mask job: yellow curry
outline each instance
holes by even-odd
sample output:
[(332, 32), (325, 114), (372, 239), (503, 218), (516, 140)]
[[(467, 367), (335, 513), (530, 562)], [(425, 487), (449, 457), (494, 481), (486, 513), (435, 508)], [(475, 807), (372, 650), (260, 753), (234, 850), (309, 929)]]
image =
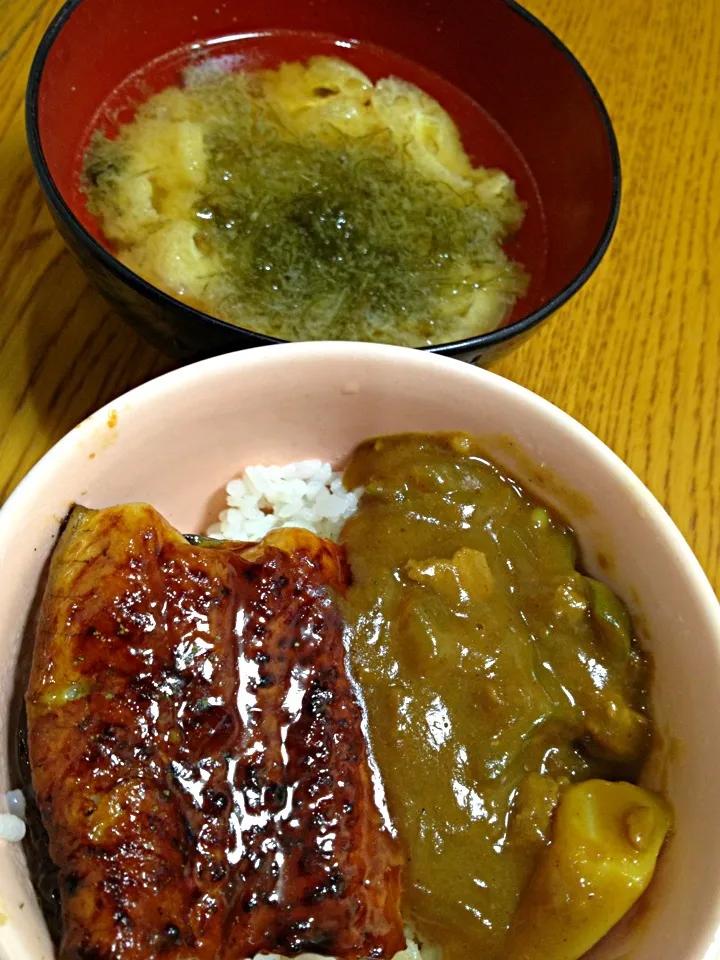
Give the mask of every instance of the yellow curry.
[(351, 663), (366, 703), (372, 748), (383, 779), (389, 813), (407, 856), (404, 914), (422, 941), (440, 945), (444, 960), (577, 960), (622, 917), (648, 885), (671, 819), (663, 799), (635, 785), (651, 742), (647, 662), (634, 637), (630, 614), (607, 586), (577, 571), (577, 548), (572, 531), (488, 462), (476, 441), (459, 434), (397, 436), (367, 441), (354, 452), (345, 474), (346, 487), (366, 487), (359, 509), (342, 531), (354, 578), (345, 605)]

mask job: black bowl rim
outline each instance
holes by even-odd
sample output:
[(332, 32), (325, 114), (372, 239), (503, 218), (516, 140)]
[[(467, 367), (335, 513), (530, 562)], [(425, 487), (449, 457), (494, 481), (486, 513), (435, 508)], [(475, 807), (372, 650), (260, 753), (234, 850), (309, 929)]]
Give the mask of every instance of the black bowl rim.
[[(72, 211), (54, 182), (46, 161), (40, 140), (38, 103), (41, 80), (47, 58), (54, 43), (68, 19), (83, 0), (66, 0), (43, 35), (32, 62), (26, 92), (26, 131), (31, 158), (39, 181), (48, 202), (79, 240), (110, 273), (134, 291), (160, 307), (202, 320), (219, 329), (236, 332), (241, 338), (256, 340), (258, 345), (283, 343), (287, 341), (229, 323), (188, 305), (151, 284), (125, 266), (87, 231)], [(588, 73), (577, 58), (552, 30), (515, 0), (502, 0), (509, 8), (547, 36), (552, 43), (568, 60), (586, 86), (600, 115), (607, 138), (612, 170), (612, 190), (609, 214), (601, 236), (589, 259), (573, 280), (546, 303), (531, 313), (508, 325), (487, 333), (457, 341), (414, 348), (443, 355), (454, 355), (475, 351), (479, 354), (522, 335), (533, 328), (565, 304), (591, 277), (608, 249), (619, 218), (622, 188), (621, 164), (617, 138), (606, 106)]]

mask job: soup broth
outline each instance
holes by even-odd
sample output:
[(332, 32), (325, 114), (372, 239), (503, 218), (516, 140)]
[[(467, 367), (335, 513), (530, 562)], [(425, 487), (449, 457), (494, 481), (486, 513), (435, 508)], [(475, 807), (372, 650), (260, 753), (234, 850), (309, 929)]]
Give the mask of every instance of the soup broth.
[(354, 65), (338, 58), (321, 56), (267, 70), (229, 72), (226, 59), (209, 60), (185, 73), (185, 83), (153, 95), (111, 139), (98, 131), (85, 157), (84, 181), (89, 207), (126, 265), (168, 292), (220, 318), (280, 339), (358, 339), (421, 346), (463, 339), (501, 326), (527, 287), (527, 273), (502, 249), (523, 221), (524, 208), (507, 173), (472, 165), (454, 122), (438, 102), (410, 83), (392, 77), (373, 82)]

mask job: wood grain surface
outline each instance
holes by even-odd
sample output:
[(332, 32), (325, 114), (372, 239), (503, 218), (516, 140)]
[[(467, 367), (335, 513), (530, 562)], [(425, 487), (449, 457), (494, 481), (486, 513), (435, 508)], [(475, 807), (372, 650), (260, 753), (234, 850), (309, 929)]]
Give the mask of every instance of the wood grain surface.
[[(693, 547), (717, 590), (720, 582), (720, 0), (527, 0), (526, 5), (564, 39), (585, 65), (608, 105), (618, 135), (623, 163), (624, 197), (620, 223), (610, 251), (589, 284), (523, 347), (494, 369), (550, 399), (589, 427), (627, 461), (666, 506)], [(170, 368), (170, 364), (128, 329), (90, 286), (53, 228), (31, 168), (24, 137), (24, 88), (33, 51), (59, 4), (55, 1), (2, 0), (0, 7), (0, 207), (5, 218), (0, 243), (0, 503), (53, 442), (94, 409), (133, 386)]]

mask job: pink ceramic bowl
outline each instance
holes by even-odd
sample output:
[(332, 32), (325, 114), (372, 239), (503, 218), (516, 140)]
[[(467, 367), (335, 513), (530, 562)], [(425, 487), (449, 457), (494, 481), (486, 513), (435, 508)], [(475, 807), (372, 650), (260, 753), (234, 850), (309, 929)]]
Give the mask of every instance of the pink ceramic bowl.
[[(645, 904), (636, 917), (592, 952), (594, 960), (708, 960), (720, 954), (715, 942), (720, 928), (720, 765), (716, 756), (720, 735), (720, 607), (700, 567), (674, 524), (646, 488), (607, 447), (560, 410), (524, 389), (493, 374), (434, 355), (399, 348), (365, 344), (307, 343), (260, 348), (220, 357), (178, 370), (135, 390), (82, 423), (39, 462), (0, 511), (0, 643), (3, 651), (0, 768), (0, 790), (10, 789), (9, 751), (17, 720), (12, 716), (19, 655), (36, 588), (63, 518), (73, 500), (95, 507), (131, 500), (148, 500), (184, 532), (201, 531), (218, 505), (217, 495), (229, 478), (250, 462), (280, 463), (311, 456), (340, 462), (357, 442), (372, 434), (410, 430), (461, 429), (487, 437), (488, 450), (531, 490), (562, 510), (578, 532), (587, 570), (608, 580), (631, 606), (656, 667), (653, 695), (656, 720), (666, 745), (648, 779), (666, 790), (675, 808), (676, 830)], [(22, 845), (0, 844), (0, 959), (5, 960), (50, 960), (54, 953), (31, 885)]]

